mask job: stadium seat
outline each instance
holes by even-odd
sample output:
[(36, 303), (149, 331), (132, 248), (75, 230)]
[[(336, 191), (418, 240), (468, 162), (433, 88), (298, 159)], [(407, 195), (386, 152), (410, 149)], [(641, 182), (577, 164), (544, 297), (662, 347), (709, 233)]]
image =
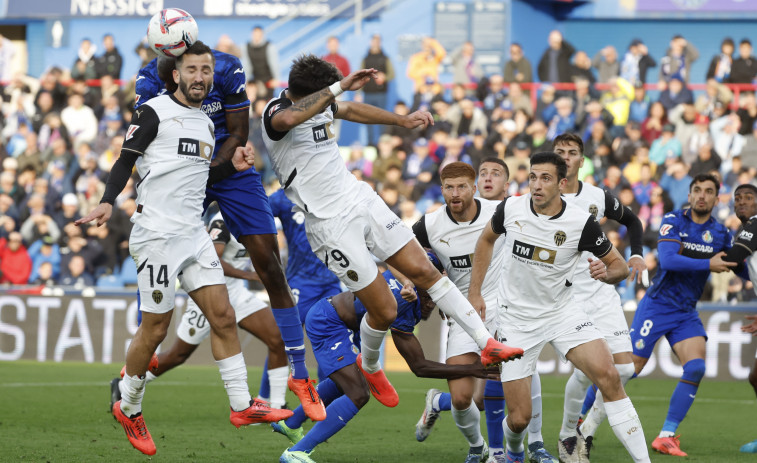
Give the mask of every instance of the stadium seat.
[(100, 288), (122, 288), (123, 284), (119, 276), (115, 275), (102, 275), (97, 279), (96, 286)]
[(123, 263), (120, 276), (121, 282), (123, 286), (132, 285), (137, 285), (137, 271), (136, 266), (133, 259), (127, 258)]

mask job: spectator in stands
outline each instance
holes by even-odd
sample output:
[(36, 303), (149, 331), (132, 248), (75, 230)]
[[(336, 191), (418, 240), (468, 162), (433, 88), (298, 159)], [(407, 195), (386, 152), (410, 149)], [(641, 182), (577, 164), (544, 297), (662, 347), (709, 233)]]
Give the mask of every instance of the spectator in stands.
[(423, 183), (430, 183), (434, 177), (434, 173), (437, 169), (436, 163), (429, 155), (429, 150), (428, 141), (424, 138), (419, 138), (413, 144), (413, 151), (408, 157), (403, 170), (402, 178), (412, 185), (415, 181)]
[(46, 262), (52, 266), (52, 278), (57, 280), (60, 275), (60, 266), (61, 258), (59, 246), (51, 235), (43, 235), (41, 238), (34, 241), (29, 248), (28, 253), (32, 261), (32, 270), (28, 280), (35, 281), (39, 275), (39, 267)]
[[(363, 88), (364, 97), (364, 102), (382, 109), (387, 109), (387, 97), (389, 84), (394, 78), (394, 68), (391, 60), (386, 54), (382, 48), (382, 40), (380, 34), (373, 34), (371, 38), (370, 47), (367, 54), (363, 59), (361, 63), (361, 68), (364, 69), (372, 68), (378, 71), (375, 78), (370, 80)], [(381, 135), (383, 127), (382, 125), (372, 125), (367, 127), (368, 135), (368, 144), (374, 146)]]
[(687, 152), (685, 145), (689, 139), (696, 131), (696, 124), (697, 113), (693, 104), (682, 104), (673, 108), (668, 114), (669, 122), (675, 126), (675, 135), (682, 145), (682, 158), (688, 166), (694, 161), (697, 155), (697, 150), (692, 153)]
[(135, 51), (139, 58), (141, 63), (140, 68), (144, 67), (157, 57), (157, 55), (154, 50), (150, 47), (146, 35), (141, 40), (136, 46)]
[(82, 96), (83, 98), (84, 105), (94, 110), (99, 106), (100, 98), (100, 94), (99, 89), (88, 85), (83, 77), (78, 77), (73, 79), (68, 89), (68, 94), (70, 95), (75, 93)]
[(623, 135), (614, 139), (613, 142), (612, 147), (616, 161), (619, 166), (623, 166), (631, 160), (635, 154), (638, 147), (644, 145), (645, 143), (641, 137), (641, 131), (640, 124), (634, 121), (630, 121), (625, 125)]
[(77, 52), (77, 58), (74, 63), (71, 70), (71, 77), (75, 79), (81, 77), (85, 79), (93, 79), (97, 78), (96, 61), (95, 55), (97, 48), (88, 37), (81, 40), (79, 48)]
[(757, 99), (753, 92), (744, 92), (742, 94), (740, 107), (736, 113), (739, 117), (741, 121), (741, 126), (739, 130), (739, 134), (746, 135), (752, 133), (754, 124), (757, 119)]
[(438, 153), (443, 156), (438, 166), (440, 171), (447, 165), (454, 162), (464, 162), (472, 166), (472, 161), (469, 155), (466, 153), (465, 148), (466, 142), (465, 137), (458, 137), (450, 136), (447, 140), (442, 152)]
[(683, 77), (677, 74), (670, 77), (667, 87), (660, 94), (659, 101), (665, 108), (668, 111), (680, 104), (693, 104), (693, 94), (686, 86)]
[(646, 205), (650, 203), (652, 192), (658, 185), (655, 181), (652, 180), (653, 176), (653, 165), (646, 161), (645, 163), (641, 164), (639, 171), (639, 180), (632, 184), (632, 190), (636, 201), (641, 205)]
[(475, 49), (472, 42), (466, 41), (452, 52), (450, 56), (452, 62), (453, 80), (453, 84), (462, 84), (467, 86), (476, 84), (484, 75), (483, 69), (478, 59), (475, 54)]
[(416, 94), (422, 86), (427, 85), (427, 81), (437, 83), (439, 76), (439, 66), (446, 55), (446, 51), (442, 45), (436, 40), (430, 37), (424, 37), (422, 41), (422, 49), (410, 57), (407, 68), (407, 76), (414, 81), (414, 89)]
[(403, 163), (398, 155), (391, 135), (384, 134), (379, 137), (377, 145), (377, 157), (373, 164), (373, 170), (372, 175), (375, 180), (380, 183), (384, 182), (386, 178), (386, 173), (390, 166), (396, 166), (402, 169)]
[(588, 139), (591, 135), (592, 128), (595, 122), (600, 121), (604, 123), (605, 127), (609, 127), (613, 126), (613, 115), (605, 109), (597, 100), (592, 100), (586, 104), (584, 117), (577, 122), (577, 130), (582, 139)]
[(610, 129), (613, 136), (618, 136), (623, 133), (623, 129), (629, 119), (630, 104), (633, 100), (635, 95), (634, 88), (630, 82), (620, 77), (611, 77), (608, 82), (610, 86), (609, 90), (602, 94), (600, 101), (602, 105), (613, 117), (613, 124)]
[(620, 64), (618, 60), (618, 54), (616, 49), (611, 44), (598, 51), (592, 59), (592, 66), (597, 70), (598, 76), (598, 81), (601, 83), (608, 83), (613, 78), (617, 77), (620, 72)]
[(540, 94), (537, 103), (536, 109), (534, 114), (536, 118), (545, 122), (545, 124), (552, 115), (553, 107), (555, 100), (556, 92), (554, 86), (547, 84), (543, 84), (540, 89)]
[(113, 77), (107, 75), (100, 78), (100, 100), (95, 107), (97, 117), (101, 119), (106, 111), (117, 111), (130, 110), (131, 108), (126, 108), (126, 99), (119, 85), (115, 83)]
[(6, 196), (11, 199), (13, 204), (18, 204), (19, 200), (23, 197), (23, 193), (16, 182), (16, 177), (13, 172), (7, 171), (4, 170), (0, 175), (0, 196)]
[(688, 201), (689, 186), (692, 179), (688, 174), (688, 168), (683, 161), (678, 158), (669, 163), (660, 181), (660, 185), (668, 194), (673, 203), (673, 209), (681, 209)]
[(579, 78), (583, 78), (589, 81), (592, 85), (597, 82), (592, 66), (592, 62), (587, 53), (583, 51), (579, 51), (574, 54), (573, 63), (570, 76), (572, 80)]
[(55, 211), (52, 216), (56, 224), (62, 230), (68, 224), (77, 220), (82, 217), (79, 213), (79, 202), (75, 193), (66, 193), (61, 200), (61, 208), (59, 211)]
[(73, 155), (68, 148), (65, 140), (61, 138), (56, 138), (51, 144), (49, 148), (44, 151), (41, 155), (43, 166), (48, 166), (54, 162), (59, 162), (63, 164), (64, 169), (68, 169), (73, 160)]
[(732, 113), (711, 121), (710, 126), (710, 130), (713, 140), (713, 147), (722, 160), (721, 169), (721, 173), (726, 173), (731, 170), (731, 161), (733, 157), (739, 156), (746, 142), (745, 137), (739, 133), (741, 123), (741, 119), (736, 114)]
[(51, 112), (46, 116), (40, 129), (38, 138), (36, 143), (40, 151), (46, 151), (52, 148), (53, 143), (57, 140), (63, 140), (68, 147), (70, 139), (68, 130), (62, 121), (59, 113), (55, 112)]
[(733, 63), (733, 55), (735, 47), (733, 39), (727, 36), (721, 43), (721, 52), (713, 57), (708, 68), (706, 76), (707, 80), (713, 79), (717, 82), (722, 83), (729, 82)]
[(575, 115), (573, 112), (573, 101), (568, 97), (559, 97), (555, 103), (553, 109), (548, 108), (545, 112), (545, 121), (548, 125), (548, 130), (547, 139), (552, 140), (558, 135), (567, 132), (575, 131), (576, 123)]
[(646, 77), (648, 69), (657, 66), (656, 61), (649, 55), (647, 46), (639, 39), (633, 39), (631, 42), (620, 66), (620, 76), (635, 85), (639, 82), (642, 84), (646, 83)]
[(661, 88), (665, 88), (672, 77), (676, 74), (687, 84), (690, 78), (690, 68), (693, 62), (699, 58), (699, 52), (695, 46), (689, 42), (681, 35), (676, 35), (671, 39), (670, 46), (665, 55), (661, 60), (659, 79)]
[(40, 88), (37, 92), (49, 92), (53, 98), (53, 111), (61, 111), (66, 103), (66, 90), (60, 82), (62, 71), (58, 67), (53, 67), (43, 73), (40, 79)]
[(505, 64), (503, 72), (504, 81), (510, 83), (528, 83), (533, 82), (533, 70), (531, 62), (524, 56), (522, 47), (518, 42), (514, 42), (509, 46), (510, 58)]
[(11, 284), (22, 285), (28, 282), (32, 267), (31, 259), (23, 243), (21, 234), (17, 232), (11, 232), (8, 238), (0, 238), (0, 284)]
[(543, 82), (570, 82), (572, 74), (572, 67), (570, 61), (576, 49), (568, 42), (564, 40), (561, 32), (557, 30), (552, 30), (548, 37), (548, 47), (543, 54), (538, 64), (538, 77)]
[(545, 151), (550, 151), (552, 148), (552, 143), (547, 137), (548, 129), (545, 123), (539, 120), (536, 120), (530, 124), (526, 130), (526, 133), (531, 139), (532, 152)]
[(11, 41), (6, 37), (0, 33), (0, 82), (5, 83), (12, 79), (13, 71), (13, 62), (16, 52), (15, 47)]
[(326, 45), (328, 53), (322, 57), (322, 59), (334, 65), (344, 77), (350, 74), (350, 64), (346, 57), (345, 57), (339, 53), (340, 43), (339, 39), (335, 36), (331, 36), (327, 39), (327, 43)]
[(246, 45), (247, 57), (249, 61), (249, 75), (257, 88), (257, 95), (262, 98), (268, 100), (273, 96), (274, 90), (278, 84), (279, 68), (278, 51), (274, 44), (267, 40), (262, 27), (257, 25), (252, 28), (249, 42)]
[[(523, 91), (521, 85), (517, 83), (511, 83), (509, 87), (509, 94), (506, 101), (509, 101), (512, 105), (512, 110), (514, 111), (523, 110), (529, 117), (533, 117), (534, 113), (534, 110), (529, 97), (528, 94)], [(546, 91), (546, 87), (542, 88)]]
[(412, 111), (423, 110), (430, 110), (436, 102), (444, 99), (443, 93), (444, 89), (442, 85), (438, 82), (429, 77), (425, 83), (418, 86), (416, 91), (413, 96)]
[(650, 197), (649, 205), (642, 205), (639, 213), (639, 217), (644, 227), (643, 244), (648, 247), (656, 249), (659, 232), (664, 215), (674, 209), (674, 205), (665, 191), (661, 186), (653, 187)]
[(480, 98), (483, 106), (483, 110), (487, 117), (490, 117), (495, 108), (499, 106), (508, 97), (508, 90), (504, 85), (504, 80), (502, 76), (497, 74), (488, 77), (488, 84), (482, 94), (483, 98)]
[(705, 91), (697, 97), (695, 104), (697, 112), (709, 117), (712, 118), (714, 113), (716, 103), (720, 102), (729, 105), (733, 98), (733, 93), (726, 85), (719, 83), (714, 77), (707, 80)]
[(643, 82), (637, 81), (634, 85), (634, 98), (629, 107), (629, 121), (633, 121), (641, 123), (645, 120), (648, 114), (651, 103), (650, 99), (646, 93)]
[(584, 141), (585, 145), (584, 154), (591, 160), (594, 167), (594, 176), (598, 179), (602, 179), (610, 166), (617, 165), (612, 148), (612, 138), (609, 133), (607, 127), (603, 121), (599, 120), (592, 124), (589, 138)]
[(580, 126), (586, 115), (586, 107), (594, 98), (592, 95), (592, 90), (588, 80), (579, 76), (575, 76), (573, 79), (576, 88), (573, 94), (574, 106), (574, 112), (579, 125)]
[(513, 144), (512, 151), (513, 155), (505, 158), (505, 162), (509, 172), (515, 172), (522, 167), (530, 168), (530, 156), (532, 152), (531, 146), (524, 139), (520, 139)]
[(217, 50), (234, 56), (241, 59), (241, 51), (240, 47), (236, 45), (232, 38), (227, 34), (222, 34), (218, 39), (217, 43), (213, 48)]
[[(753, 132), (749, 135), (745, 136), (745, 143), (742, 149), (739, 157), (743, 167), (752, 171), (752, 177), (757, 173), (757, 126), (757, 120), (753, 125)], [(0, 198), (2, 198), (1, 194)]]
[(92, 275), (96, 278), (104, 274), (113, 274), (116, 268), (120, 267), (121, 263), (120, 248), (122, 237), (120, 232), (112, 228), (115, 224), (105, 224), (99, 227), (91, 226), (87, 228), (86, 233), (89, 242), (97, 245), (102, 251), (99, 257), (94, 263), (94, 271)]
[(83, 96), (75, 93), (69, 96), (69, 104), (61, 113), (61, 119), (72, 138), (74, 144), (82, 142), (92, 142), (95, 138), (97, 134), (98, 122), (92, 109), (84, 104)]
[(19, 231), (26, 242), (33, 243), (45, 236), (50, 236), (56, 243), (60, 236), (60, 229), (52, 218), (44, 212), (38, 211), (44, 208), (44, 201), (41, 195), (35, 194), (29, 199), (28, 206), (33, 212), (23, 222)]
[(67, 245), (61, 248), (61, 272), (66, 271), (69, 267), (69, 262), (76, 256), (80, 256), (84, 259), (86, 272), (94, 275), (96, 267), (102, 262), (103, 256), (103, 251), (98, 241), (94, 239), (89, 240), (81, 236), (71, 236), (68, 240)]
[(115, 45), (113, 34), (105, 34), (103, 37), (103, 41), (104, 53), (98, 57), (96, 63), (97, 77), (100, 78), (103, 76), (108, 75), (116, 79), (120, 79), (123, 59), (116, 46)]
[(617, 197), (620, 196), (620, 191), (625, 188), (629, 188), (630, 185), (626, 179), (622, 177), (621, 171), (616, 165), (610, 165), (607, 170), (606, 174), (598, 186), (608, 191)]
[(669, 165), (671, 161), (680, 158), (682, 151), (682, 147), (681, 143), (675, 136), (675, 126), (667, 122), (663, 127), (660, 137), (653, 142), (650, 148), (650, 161), (658, 165)]
[(495, 157), (495, 151), (486, 145), (486, 136), (480, 131), (476, 130), (469, 138), (469, 141), (465, 148), (465, 150), (471, 160), (471, 164), (477, 172), (482, 160), (489, 157)]
[[(402, 146), (402, 149), (406, 152), (410, 149), (412, 141), (417, 137), (412, 130), (397, 126), (387, 126), (385, 132), (386, 133), (397, 138), (396, 146)], [(406, 115), (410, 113), (409, 109), (404, 101), (400, 100), (394, 104), (393, 112), (400, 115)]]
[(700, 174), (707, 174), (714, 170), (719, 170), (722, 162), (720, 157), (715, 153), (710, 144), (704, 144), (699, 149), (698, 155), (695, 161), (691, 163), (691, 167), (688, 174), (692, 177), (695, 177)]
[(707, 145), (712, 146), (713, 141), (709, 131), (709, 119), (707, 116), (700, 114), (695, 115), (694, 130), (689, 134), (687, 138), (683, 138), (683, 143), (682, 157), (685, 162), (692, 162), (698, 155), (702, 147)]
[(729, 82), (734, 83), (752, 83), (757, 75), (757, 60), (752, 54), (752, 48), (751, 41), (745, 37), (739, 44), (739, 57), (740, 58), (733, 60)]
[(447, 119), (452, 125), (451, 136), (456, 137), (470, 134), (478, 130), (486, 136), (488, 123), (486, 116), (480, 108), (476, 107), (472, 99), (466, 98), (450, 108)]
[(83, 257), (78, 255), (75, 255), (69, 260), (68, 265), (61, 277), (60, 284), (64, 286), (71, 286), (80, 289), (85, 287), (94, 285), (94, 277), (86, 271), (86, 264)]
[(364, 147), (360, 142), (356, 141), (351, 144), (349, 154), (346, 163), (347, 169), (350, 171), (358, 170), (366, 177), (371, 177), (372, 171), (372, 163), (364, 157)]
[(29, 285), (37, 285), (51, 287), (57, 284), (53, 276), (53, 265), (49, 262), (46, 261), (41, 263), (37, 271), (35, 279), (29, 281)]
[(659, 101), (651, 104), (647, 118), (642, 123), (642, 138), (650, 145), (661, 135), (663, 126), (667, 123), (667, 112), (664, 106)]

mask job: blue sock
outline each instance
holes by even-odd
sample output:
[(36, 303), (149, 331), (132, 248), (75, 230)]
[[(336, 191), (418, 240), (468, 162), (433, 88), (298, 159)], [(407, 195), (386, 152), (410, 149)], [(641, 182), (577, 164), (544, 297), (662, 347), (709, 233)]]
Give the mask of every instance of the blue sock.
[(270, 387), (268, 373), (268, 357), (266, 357), (264, 365), (263, 372), (260, 384), (258, 395), (260, 397), (270, 399)]
[(502, 421), (505, 415), (504, 411), (505, 403), (502, 385), (499, 381), (488, 380), (485, 385), (484, 398), (484, 406), (488, 437), (489, 447), (500, 449), (504, 448), (504, 430), (502, 426)]
[(597, 389), (596, 385), (592, 384), (587, 391), (583, 405), (581, 411), (581, 415), (586, 415), (593, 405), (594, 401), (595, 403)]
[[(321, 382), (317, 385), (316, 389), (325, 406), (327, 406), (342, 394), (336, 385), (331, 379), (328, 378)], [(292, 429), (299, 428), (308, 418), (300, 404), (293, 412), (293, 416), (285, 420), (285, 424)]]
[(309, 376), (305, 362), (305, 350), (304, 337), (297, 306), (287, 308), (276, 308), (272, 309), (273, 314), (282, 336), (285, 346), (285, 350), (289, 360), (293, 377), (297, 379), (307, 379)]
[(319, 444), (325, 441), (334, 435), (346, 426), (347, 422), (355, 416), (359, 410), (348, 396), (341, 396), (330, 404), (326, 410), (327, 416), (325, 420), (317, 422), (305, 436), (305, 437), (290, 449), (292, 451), (299, 451), (310, 452)]
[(705, 373), (705, 361), (702, 359), (694, 359), (686, 363), (683, 367), (684, 372), (672, 395), (668, 412), (662, 431), (675, 433), (679, 424), (684, 418), (693, 403), (699, 384)]
[(439, 406), (438, 411), (451, 411), (451, 394), (446, 392), (439, 394), (439, 397), (438, 402)]

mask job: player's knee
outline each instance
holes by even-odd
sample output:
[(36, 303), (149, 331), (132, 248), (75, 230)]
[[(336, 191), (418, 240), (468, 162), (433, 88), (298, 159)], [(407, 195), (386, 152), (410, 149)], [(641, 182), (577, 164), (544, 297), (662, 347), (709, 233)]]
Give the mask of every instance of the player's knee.
[(588, 388), (592, 383), (591, 379), (588, 378), (584, 372), (577, 368), (575, 368), (573, 372), (573, 377), (584, 387)]
[(366, 384), (366, 387), (356, 388), (352, 391), (347, 394), (350, 399), (357, 408), (360, 409), (365, 406), (368, 402), (371, 395)]
[[(394, 321), (397, 315), (397, 308), (396, 301), (392, 300), (393, 304), (386, 304), (382, 305), (379, 309), (375, 311), (370, 313), (371, 326), (374, 322), (382, 328), (384, 327), (388, 328)], [(377, 326), (373, 328), (379, 329)]]
[(626, 384), (633, 376), (635, 372), (634, 364), (630, 363), (624, 364), (617, 364), (615, 365), (621, 380), (622, 384)]
[(706, 369), (705, 363), (704, 359), (693, 359), (683, 365), (683, 374), (682, 379), (693, 382), (699, 383), (704, 376)]
[(528, 426), (531, 418), (531, 414), (517, 413), (509, 413), (507, 418), (509, 422), (508, 425), (511, 430), (516, 433), (520, 433), (524, 431)]
[(424, 259), (405, 266), (402, 270), (409, 279), (417, 286), (423, 289), (429, 289), (440, 277), (439, 271), (426, 259)]
[(213, 329), (217, 332), (226, 332), (230, 330), (236, 330), (236, 316), (232, 307), (227, 302), (225, 309), (216, 311), (211, 319), (208, 319)]
[(451, 403), (453, 408), (457, 410), (467, 410), (470, 406), (472, 402), (472, 394), (453, 394), (451, 397)]

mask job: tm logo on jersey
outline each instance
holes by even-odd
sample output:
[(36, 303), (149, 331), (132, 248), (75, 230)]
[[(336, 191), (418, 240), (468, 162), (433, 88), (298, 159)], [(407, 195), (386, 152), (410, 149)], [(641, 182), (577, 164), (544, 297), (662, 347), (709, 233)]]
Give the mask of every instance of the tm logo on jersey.
[(180, 155), (198, 157), (209, 161), (211, 159), (213, 151), (213, 145), (194, 139), (184, 138), (180, 138), (178, 144), (178, 149), (177, 153)]
[(469, 269), (472, 267), (472, 263), (473, 253), (468, 255), (450, 257), (450, 263), (453, 268), (458, 269)]
[(515, 240), (512, 251), (515, 258), (530, 264), (542, 263), (547, 264), (554, 264), (556, 257), (557, 251), (536, 246)]
[(313, 138), (316, 143), (324, 142), (335, 137), (335, 135), (332, 129), (332, 122), (327, 122), (329, 123), (319, 125), (312, 128)]

